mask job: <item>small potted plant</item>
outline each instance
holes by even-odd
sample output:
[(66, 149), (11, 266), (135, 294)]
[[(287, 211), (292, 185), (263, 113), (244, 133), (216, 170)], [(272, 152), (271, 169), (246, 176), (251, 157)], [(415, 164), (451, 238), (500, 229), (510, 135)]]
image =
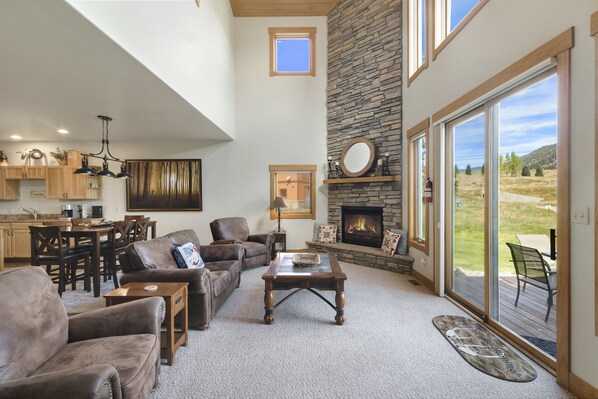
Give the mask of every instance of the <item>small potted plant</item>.
[(50, 155), (55, 158), (59, 165), (67, 165), (67, 162), (68, 150), (62, 150), (58, 147), (57, 147), (55, 152), (50, 152)]

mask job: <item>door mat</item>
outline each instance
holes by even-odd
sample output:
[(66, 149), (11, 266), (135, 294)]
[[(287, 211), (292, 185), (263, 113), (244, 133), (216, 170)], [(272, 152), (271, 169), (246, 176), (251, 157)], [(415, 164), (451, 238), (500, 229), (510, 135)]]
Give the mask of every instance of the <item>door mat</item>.
[(468, 318), (457, 316), (442, 315), (434, 317), (433, 322), (436, 327), (452, 345), (455, 349), (470, 365), (487, 374), (500, 379), (516, 382), (526, 382), (533, 381), (537, 375), (535, 369), (517, 354), (502, 341), (481, 324), (474, 320)]
[(530, 343), (554, 358), (556, 358), (556, 342), (553, 341), (531, 336), (520, 336), (524, 339), (530, 342)]

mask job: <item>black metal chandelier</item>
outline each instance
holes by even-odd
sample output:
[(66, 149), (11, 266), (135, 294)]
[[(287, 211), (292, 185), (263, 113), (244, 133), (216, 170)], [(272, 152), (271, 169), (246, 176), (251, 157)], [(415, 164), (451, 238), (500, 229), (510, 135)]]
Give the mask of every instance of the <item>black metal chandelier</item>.
[[(119, 179), (130, 179), (133, 177), (126, 171), (125, 162), (111, 155), (109, 148), (109, 140), (108, 136), (109, 134), (108, 125), (112, 118), (106, 116), (98, 115), (98, 118), (102, 120), (102, 147), (99, 153), (84, 153), (82, 159), (82, 164), (81, 168), (75, 170), (73, 174), (84, 174), (92, 176), (98, 176), (111, 177)], [(95, 158), (103, 160), (102, 170), (97, 172), (93, 168), (89, 167), (89, 157)], [(109, 170), (108, 165), (108, 161), (119, 162), (120, 164), (120, 173), (116, 174)]]

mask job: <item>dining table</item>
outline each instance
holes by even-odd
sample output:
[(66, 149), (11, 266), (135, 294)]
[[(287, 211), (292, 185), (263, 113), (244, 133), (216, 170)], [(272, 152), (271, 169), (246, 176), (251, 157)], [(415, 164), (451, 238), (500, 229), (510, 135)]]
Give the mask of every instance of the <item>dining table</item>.
[[(93, 291), (94, 297), (100, 296), (100, 284), (101, 286), (100, 273), (101, 256), (100, 252), (101, 238), (109, 235), (113, 230), (113, 226), (110, 222), (105, 224), (96, 226), (82, 225), (69, 226), (61, 231), (63, 237), (74, 238), (76, 243), (82, 239), (91, 243), (92, 247), (91, 260), (91, 275), (93, 283)], [(151, 238), (156, 238), (156, 221), (150, 221), (148, 227), (150, 231)]]
[(61, 231), (62, 237), (74, 238), (76, 242), (82, 239), (88, 239), (92, 246), (91, 261), (91, 275), (93, 283), (93, 289), (94, 297), (100, 297), (100, 251), (101, 237), (109, 235), (113, 230), (113, 226), (106, 224), (107, 225), (93, 226), (88, 226), (82, 225), (70, 226)]

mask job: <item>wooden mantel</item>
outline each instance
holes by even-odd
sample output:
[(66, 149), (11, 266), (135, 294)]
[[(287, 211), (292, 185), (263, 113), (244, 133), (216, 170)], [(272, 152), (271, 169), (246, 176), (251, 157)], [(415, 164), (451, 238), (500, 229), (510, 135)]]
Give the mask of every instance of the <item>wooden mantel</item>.
[(362, 177), (348, 178), (326, 179), (322, 182), (325, 184), (342, 184), (361, 183), (365, 183), (388, 182), (399, 181), (402, 179), (398, 176), (374, 176), (372, 177)]

